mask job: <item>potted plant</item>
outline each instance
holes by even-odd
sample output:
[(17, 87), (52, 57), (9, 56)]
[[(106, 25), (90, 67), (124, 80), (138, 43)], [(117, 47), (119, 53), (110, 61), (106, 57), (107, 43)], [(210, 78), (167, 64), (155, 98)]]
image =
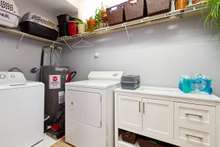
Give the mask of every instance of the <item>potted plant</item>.
[(90, 17), (88, 21), (87, 19), (88, 30), (89, 32), (93, 32), (95, 29), (97, 25), (96, 19), (95, 19), (92, 17)]
[(216, 28), (220, 29), (220, 0), (207, 0), (208, 14), (206, 18), (205, 22), (208, 26), (212, 28)]
[(96, 28), (100, 28), (101, 27), (102, 19), (102, 14), (101, 10), (97, 8), (95, 13), (96, 27)]

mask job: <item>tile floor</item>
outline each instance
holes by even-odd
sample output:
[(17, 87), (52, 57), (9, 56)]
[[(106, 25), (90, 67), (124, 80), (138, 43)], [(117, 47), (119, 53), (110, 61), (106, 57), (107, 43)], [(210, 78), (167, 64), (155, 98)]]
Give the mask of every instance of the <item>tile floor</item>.
[(35, 146), (33, 147), (49, 147), (57, 142), (59, 140), (55, 140), (45, 134), (44, 140)]

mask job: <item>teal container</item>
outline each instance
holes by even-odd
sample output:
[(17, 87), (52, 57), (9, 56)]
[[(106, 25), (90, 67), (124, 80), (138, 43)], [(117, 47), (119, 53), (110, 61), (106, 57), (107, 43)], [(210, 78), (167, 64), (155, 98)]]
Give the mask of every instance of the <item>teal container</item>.
[(187, 93), (205, 93), (212, 94), (213, 91), (212, 86), (212, 80), (201, 74), (196, 75), (191, 77), (186, 76), (182, 76), (179, 83), (179, 88), (182, 92)]
[(179, 84), (179, 89), (185, 93), (191, 93), (192, 91), (192, 86), (191, 88), (192, 82), (192, 81), (190, 77), (188, 77), (184, 76), (186, 77), (181, 77)]

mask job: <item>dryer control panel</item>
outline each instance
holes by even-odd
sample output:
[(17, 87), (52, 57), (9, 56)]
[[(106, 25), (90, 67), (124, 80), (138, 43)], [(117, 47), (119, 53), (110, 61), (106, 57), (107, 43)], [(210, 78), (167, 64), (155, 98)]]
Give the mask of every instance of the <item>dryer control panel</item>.
[(90, 80), (107, 80), (120, 81), (123, 74), (123, 72), (121, 71), (93, 71), (89, 73), (88, 78)]
[(22, 85), (26, 84), (26, 80), (23, 73), (19, 72), (0, 72), (0, 85), (11, 85), (9, 86), (18, 85)]

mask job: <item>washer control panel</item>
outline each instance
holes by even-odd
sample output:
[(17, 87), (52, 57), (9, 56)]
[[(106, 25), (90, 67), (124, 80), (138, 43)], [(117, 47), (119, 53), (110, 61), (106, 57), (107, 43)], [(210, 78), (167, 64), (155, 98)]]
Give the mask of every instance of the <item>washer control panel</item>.
[(0, 85), (12, 85), (10, 86), (15, 85), (21, 85), (26, 84), (26, 80), (23, 73), (19, 72), (0, 72)]
[(6, 79), (7, 75), (2, 73), (0, 73), (0, 79), (2, 80)]

